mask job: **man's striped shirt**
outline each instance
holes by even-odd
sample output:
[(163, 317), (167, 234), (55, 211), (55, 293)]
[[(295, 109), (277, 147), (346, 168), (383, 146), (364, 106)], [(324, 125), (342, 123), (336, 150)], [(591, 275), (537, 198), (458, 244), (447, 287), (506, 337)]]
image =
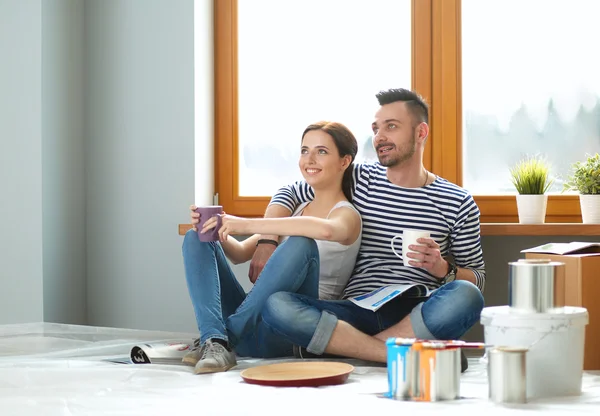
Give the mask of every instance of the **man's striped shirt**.
[[(393, 184), (388, 180), (385, 167), (377, 164), (357, 164), (354, 169), (353, 203), (362, 216), (363, 226), (362, 242), (353, 273), (342, 298), (358, 296), (391, 284), (421, 283), (431, 289), (439, 287), (441, 281), (423, 269), (403, 265), (402, 259), (396, 256), (391, 249), (391, 241), (394, 236), (401, 235), (404, 229), (411, 229), (429, 231), (432, 238), (439, 244), (442, 256), (452, 255), (457, 266), (472, 270), (476, 279), (476, 285), (483, 291), (485, 280), (485, 272), (480, 237), (479, 209), (472, 197), (466, 190), (437, 176), (433, 183), (421, 188), (404, 188)], [(280, 189), (270, 203), (282, 205), (293, 211), (298, 204), (312, 200), (314, 195), (312, 189), (306, 182), (301, 181)], [(401, 254), (401, 238), (397, 238), (394, 247)]]

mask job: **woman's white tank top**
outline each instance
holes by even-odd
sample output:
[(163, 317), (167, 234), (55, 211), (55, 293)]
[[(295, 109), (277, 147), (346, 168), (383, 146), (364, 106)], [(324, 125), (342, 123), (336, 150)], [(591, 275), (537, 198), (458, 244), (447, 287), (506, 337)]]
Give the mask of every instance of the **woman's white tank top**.
[[(322, 240), (316, 240), (320, 258), (319, 293), (319, 299), (340, 299), (343, 291), (353, 271), (361, 242), (362, 234), (362, 220), (361, 218), (360, 232), (358, 238), (350, 245), (343, 245), (337, 242)], [(348, 201), (340, 201), (329, 212), (327, 219), (335, 209), (344, 207), (348, 207), (354, 210), (360, 218), (360, 215), (354, 206)], [(293, 216), (300, 216), (308, 203), (303, 203), (294, 212)]]

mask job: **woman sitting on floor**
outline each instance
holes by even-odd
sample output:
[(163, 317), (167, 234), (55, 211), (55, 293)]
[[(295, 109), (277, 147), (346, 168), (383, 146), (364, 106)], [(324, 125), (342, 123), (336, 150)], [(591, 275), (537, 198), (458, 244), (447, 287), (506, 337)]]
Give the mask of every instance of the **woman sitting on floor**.
[[(182, 361), (195, 366), (195, 373), (209, 373), (226, 371), (236, 365), (236, 355), (266, 358), (292, 355), (292, 346), (262, 326), (261, 311), (269, 295), (280, 291), (294, 292), (324, 299), (339, 299), (352, 272), (360, 244), (362, 225), (360, 215), (351, 203), (353, 164), (357, 151), (357, 140), (343, 124), (332, 122), (320, 122), (307, 127), (302, 136), (299, 166), (305, 181), (312, 186), (315, 195), (312, 202), (301, 205), (291, 217), (267, 219), (247, 219), (221, 214), (222, 225), (219, 229), (220, 242), (200, 242), (196, 230), (200, 219), (195, 206), (191, 207), (193, 229), (186, 233), (183, 245), (184, 264), (188, 289), (193, 306), (200, 335), (198, 347), (187, 354)], [(269, 259), (251, 291), (246, 295), (226, 260), (241, 264), (252, 258), (261, 235), (294, 236), (285, 238)], [(320, 261), (297, 258), (286, 258), (279, 247), (313, 253), (318, 250)], [(206, 232), (217, 226), (217, 217), (206, 220), (201, 232)], [(240, 243), (230, 235), (253, 235)], [(280, 242), (260, 240), (260, 243), (276, 244)]]

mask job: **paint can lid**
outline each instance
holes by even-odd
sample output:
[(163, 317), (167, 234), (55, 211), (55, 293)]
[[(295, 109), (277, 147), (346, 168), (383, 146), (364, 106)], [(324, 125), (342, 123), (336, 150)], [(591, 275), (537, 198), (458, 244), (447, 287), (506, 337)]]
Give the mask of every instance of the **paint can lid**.
[(388, 338), (386, 341), (386, 345), (389, 346), (395, 345), (402, 346), (409, 346), (414, 344), (417, 340), (414, 338), (404, 338), (399, 337), (395, 338)]
[(481, 313), (480, 322), (483, 326), (489, 326), (513, 328), (529, 328), (535, 331), (540, 332), (554, 331), (557, 326), (566, 329), (572, 326), (584, 326), (588, 324), (589, 320), (589, 315), (587, 309), (582, 307), (573, 307), (567, 306), (555, 309), (549, 312), (543, 313), (523, 313), (515, 310), (509, 306), (495, 306), (484, 308)]
[(547, 259), (541, 258), (539, 259), (518, 259), (517, 261), (509, 262), (509, 268), (544, 268), (548, 267), (553, 268), (563, 266), (566, 264), (564, 262), (554, 261)]
[(529, 348), (525, 347), (502, 346), (497, 346), (490, 349), (489, 348), (489, 353), (493, 354), (498, 353), (506, 353), (508, 354), (513, 353), (525, 353), (529, 351)]

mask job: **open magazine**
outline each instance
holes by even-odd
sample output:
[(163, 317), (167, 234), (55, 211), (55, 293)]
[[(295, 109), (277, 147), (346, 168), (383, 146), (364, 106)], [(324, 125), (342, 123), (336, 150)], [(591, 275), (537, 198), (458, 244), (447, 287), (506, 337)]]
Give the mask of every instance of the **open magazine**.
[(572, 242), (568, 243), (548, 243), (533, 248), (521, 250), (522, 253), (541, 253), (561, 255), (579, 253), (583, 254), (586, 253), (595, 253), (600, 252), (600, 243), (588, 242)]
[(430, 295), (438, 289), (431, 290), (423, 284), (414, 283), (416, 284), (399, 284), (382, 287), (366, 294), (348, 299), (358, 306), (372, 311), (376, 311), (386, 303), (398, 296), (404, 294), (405, 296), (416, 297), (425, 297)]
[(156, 342), (140, 344), (133, 347), (130, 353), (131, 364), (181, 364), (183, 356), (193, 348), (194, 348), (196, 340), (179, 340)]

